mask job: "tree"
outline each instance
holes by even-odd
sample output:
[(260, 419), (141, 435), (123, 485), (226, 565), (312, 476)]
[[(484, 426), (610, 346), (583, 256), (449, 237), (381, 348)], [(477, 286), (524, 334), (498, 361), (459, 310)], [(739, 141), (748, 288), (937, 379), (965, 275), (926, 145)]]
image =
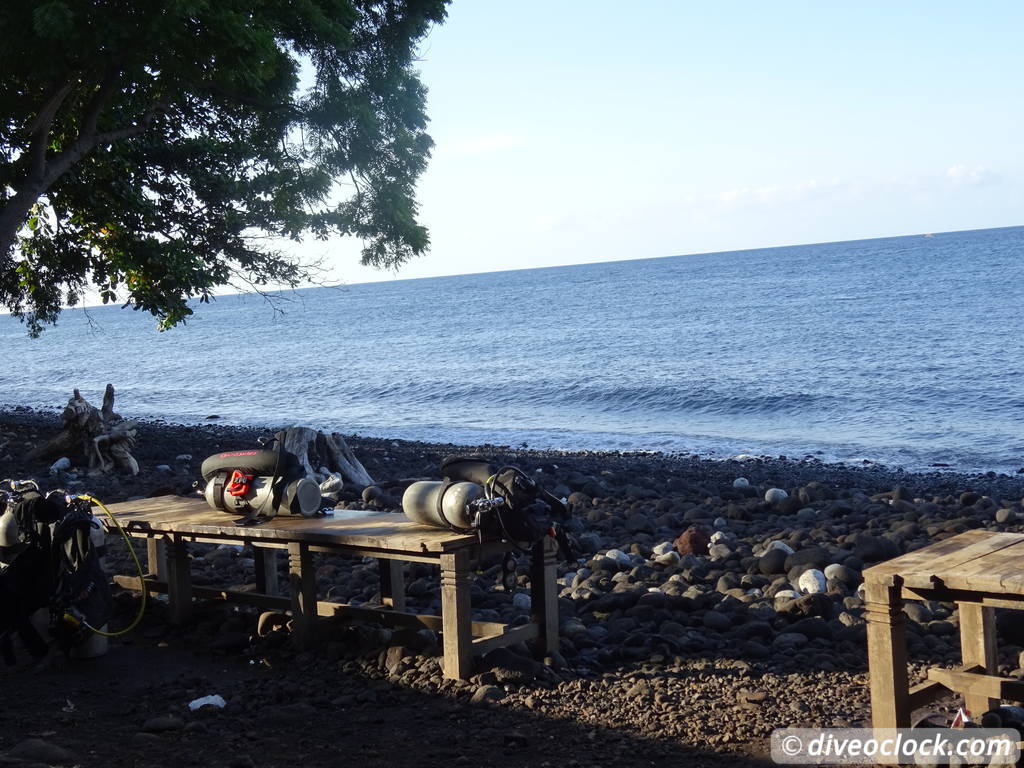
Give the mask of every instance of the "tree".
[(444, 21), (446, 0), (6, 0), (0, 4), (0, 253), (0, 302), (25, 322), (33, 336), (58, 317), (62, 304), (77, 305), (91, 285), (105, 302), (120, 302), (155, 314), (166, 329), (188, 318), (190, 298), (208, 302), (215, 288), (240, 280), (254, 286), (298, 283), (309, 277), (309, 265), (297, 263), (267, 245), (270, 236), (324, 238), (337, 233), (363, 239), (362, 262), (380, 267), (395, 267), (428, 247), (428, 232), (416, 219), (415, 181), (424, 169), (433, 142), (426, 133), (425, 90), (412, 66), (417, 46), (432, 25)]

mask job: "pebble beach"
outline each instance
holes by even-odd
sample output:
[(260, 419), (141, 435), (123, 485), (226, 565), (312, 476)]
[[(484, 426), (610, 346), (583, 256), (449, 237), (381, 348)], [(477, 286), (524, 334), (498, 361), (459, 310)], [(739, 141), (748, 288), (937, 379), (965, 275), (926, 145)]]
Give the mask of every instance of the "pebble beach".
[[(257, 610), (209, 607), (195, 627), (171, 628), (157, 600), (138, 635), (125, 641), (133, 653), (168, 648), (235, 669), (220, 717), (249, 720), (266, 707), (267, 698), (308, 705), (318, 715), (373, 692), (374, 697), (426, 696), (458, 711), (537, 717), (552, 728), (559, 723), (652, 744), (653, 754), (687, 753), (716, 766), (719, 759), (764, 761), (770, 730), (780, 727), (840, 727), (868, 722), (867, 659), (860, 584), (863, 568), (967, 530), (1024, 531), (1024, 476), (908, 473), (875, 465), (853, 467), (777, 456), (709, 461), (686, 455), (530, 451), (501, 446), (457, 446), (351, 437), (347, 441), (380, 488), (370, 503), (351, 489), (338, 506), (368, 514), (394, 508), (410, 478), (435, 477), (442, 457), (468, 452), (520, 466), (569, 502), (573, 514), (566, 524), (578, 560), (559, 564), (560, 652), (540, 661), (516, 646), (483, 656), (469, 682), (442, 679), (437, 638), (432, 632), (393, 631), (373, 624), (337, 624), (314, 654), (294, 652), (285, 632), (256, 636)], [(273, 429), (146, 422), (139, 425), (139, 476), (91, 477), (73, 466), (64, 472), (24, 461), (28, 448), (58, 431), (58, 414), (15, 407), (0, 413), (0, 474), (96, 495), (108, 503), (155, 495), (192, 493), (201, 460), (216, 451), (249, 447)], [(914, 670), (959, 660), (958, 617), (953, 604), (907, 604), (908, 649)], [(512, 591), (501, 584), (499, 563), (481, 566), (472, 588), (475, 619), (517, 623), (529, 617), (528, 560), (522, 557)], [(333, 600), (372, 604), (380, 598), (375, 563), (321, 555), (317, 575), (319, 594)], [(195, 583), (228, 585), (254, 579), (253, 554), (234, 546), (195, 545), (192, 550)], [(1000, 672), (1023, 677), (1024, 626), (1014, 612), (1000, 612)], [(440, 613), (437, 575), (427, 565), (407, 564), (405, 577), (411, 611)], [(129, 727), (146, 734), (145, 721), (165, 710), (160, 695), (145, 703)], [(113, 543), (107, 559), (108, 571), (130, 571), (123, 544)], [(135, 598), (124, 592), (117, 603), (130, 619)], [(626, 764), (651, 764), (630, 748)], [(182, 717), (182, 732), (201, 720)], [(18, 680), (6, 671), (5, 686)]]

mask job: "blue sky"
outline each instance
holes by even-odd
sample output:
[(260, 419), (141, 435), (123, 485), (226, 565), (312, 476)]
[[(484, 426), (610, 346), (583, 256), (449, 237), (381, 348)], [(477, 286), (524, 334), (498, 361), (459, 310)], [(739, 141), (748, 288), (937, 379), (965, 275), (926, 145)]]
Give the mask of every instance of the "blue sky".
[[(434, 30), (422, 48), (421, 74), (428, 87), (434, 157), (419, 187), (423, 221), (432, 230), (432, 250), (397, 273), (404, 278), (1024, 224), (1024, 163), (1021, 158), (1024, 3), (1015, 2), (658, 2), (454, 0), (446, 24)], [(326, 257), (339, 281), (360, 282), (391, 277), (357, 265), (358, 243), (338, 241), (302, 246), (300, 252)]]

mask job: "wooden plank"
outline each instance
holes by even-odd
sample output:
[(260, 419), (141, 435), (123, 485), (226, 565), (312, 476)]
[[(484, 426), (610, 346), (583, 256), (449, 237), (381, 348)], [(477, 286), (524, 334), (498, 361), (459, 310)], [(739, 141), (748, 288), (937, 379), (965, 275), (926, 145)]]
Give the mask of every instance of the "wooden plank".
[(905, 640), (905, 617), (903, 613), (899, 587), (865, 582), (865, 618), (867, 622), (867, 636), (872, 724), (874, 728), (910, 728), (910, 697)]
[(400, 513), (388, 513), (353, 519), (337, 519), (330, 517), (277, 516), (267, 522), (253, 526), (238, 526), (233, 515), (210, 508), (203, 499), (166, 496), (110, 505), (110, 510), (126, 528), (130, 528), (132, 533), (168, 533), (225, 536), (253, 542), (278, 540), (336, 544), (417, 552), (443, 552), (474, 544), (478, 541), (472, 536), (414, 523)]
[(890, 583), (893, 576), (916, 572), (922, 566), (930, 566), (946, 555), (960, 551), (966, 546), (989, 537), (992, 533), (975, 529), (889, 560), (864, 570), (863, 574), (865, 581), (882, 582)]
[(293, 618), (294, 636), (300, 648), (311, 646), (315, 637), (315, 621), (318, 614), (315, 573), (312, 567), (312, 558), (305, 544), (298, 542), (291, 542), (288, 549), (289, 563), (289, 582), (291, 590), (291, 610)]
[(913, 571), (900, 570), (899, 574), (903, 579), (904, 585), (914, 587), (926, 587), (938, 580), (951, 588), (957, 580), (957, 574), (979, 567), (974, 561), (989, 556), (1002, 549), (1020, 544), (1024, 539), (1021, 534), (1007, 533), (990, 533), (987, 537), (978, 539), (955, 552), (934, 558), (931, 562), (920, 565)]
[(902, 593), (903, 599), (910, 600), (945, 602), (975, 602), (986, 607), (1003, 608), (1014, 610), (1024, 610), (1024, 595), (1016, 594), (1010, 594), (1003, 596), (993, 596), (989, 593), (959, 589), (947, 589), (939, 585), (938, 587), (925, 589), (919, 588), (903, 588)]
[[(996, 700), (1024, 700), (1024, 682), (977, 672), (950, 669), (930, 668), (927, 673), (928, 679), (938, 682), (953, 691), (961, 692), (967, 697), (979, 697)], [(984, 713), (972, 713), (975, 717)]]
[(261, 546), (253, 546), (255, 565), (255, 579), (257, 588), (260, 593), (271, 595), (276, 595), (279, 591), (276, 551), (275, 549)]
[(170, 620), (172, 624), (183, 624), (191, 617), (192, 588), (190, 568), (191, 564), (187, 549), (187, 545), (183, 542), (174, 538), (169, 538), (166, 543), (168, 567), (168, 590), (170, 614)]
[[(995, 609), (984, 607), (975, 603), (962, 603), (958, 605), (963, 667), (979, 667), (991, 676), (997, 671), (997, 655)], [(969, 712), (976, 718), (982, 714), (999, 705), (999, 699), (989, 697), (982, 693), (965, 693), (965, 704)]]
[(925, 707), (947, 694), (948, 690), (945, 686), (936, 681), (927, 681), (910, 688), (908, 696), (908, 706), (911, 711)]
[(948, 587), (988, 591), (1000, 593), (1013, 593), (1024, 594), (1024, 541), (1015, 545), (1007, 547), (974, 561), (964, 568), (955, 570), (943, 580)]
[(401, 562), (393, 559), (378, 559), (381, 597), (382, 604), (396, 611), (403, 611), (406, 605), (405, 596), (405, 584), (403, 567)]
[(505, 647), (522, 642), (529, 642), (539, 638), (540, 630), (536, 624), (528, 624), (510, 628), (505, 632), (474, 639), (472, 643), (472, 652), (476, 655), (481, 655), (497, 648)]
[(556, 560), (557, 544), (553, 538), (545, 536), (533, 546), (530, 573), (531, 609), (533, 622), (537, 624), (540, 630), (535, 647), (536, 655), (543, 657), (559, 651), (559, 638), (557, 568)]
[(165, 540), (162, 538), (147, 538), (147, 565), (150, 573), (162, 580), (166, 580), (168, 573), (168, 567)]
[(472, 671), (472, 656), (471, 613), (468, 566), (468, 555), (464, 549), (441, 556), (441, 568), (442, 634), (444, 657), (444, 677), (458, 679), (467, 679)]

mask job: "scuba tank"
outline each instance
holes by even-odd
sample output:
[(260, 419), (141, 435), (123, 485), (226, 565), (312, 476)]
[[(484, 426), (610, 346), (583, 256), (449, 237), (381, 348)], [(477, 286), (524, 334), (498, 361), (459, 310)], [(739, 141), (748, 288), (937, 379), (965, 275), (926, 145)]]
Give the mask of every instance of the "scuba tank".
[(317, 515), (321, 508), (320, 486), (307, 476), (296, 456), (278, 446), (274, 449), (262, 449), (227, 451), (208, 457), (201, 465), (200, 472), (205, 483), (201, 493), (212, 508), (234, 514), (244, 515), (243, 522), (250, 523), (269, 518), (279, 514), (293, 514), (307, 517)]
[(450, 457), (441, 462), (442, 481), (419, 481), (410, 485), (403, 494), (402, 507), (407, 517), (414, 522), (445, 528), (461, 533), (475, 533), (481, 538), (496, 538), (522, 545), (532, 544), (547, 535), (555, 535), (566, 550), (569, 542), (556, 524), (555, 518), (563, 518), (568, 511), (566, 502), (546, 491), (532, 478), (517, 467), (509, 466), (495, 467), (484, 459), (473, 457)]

